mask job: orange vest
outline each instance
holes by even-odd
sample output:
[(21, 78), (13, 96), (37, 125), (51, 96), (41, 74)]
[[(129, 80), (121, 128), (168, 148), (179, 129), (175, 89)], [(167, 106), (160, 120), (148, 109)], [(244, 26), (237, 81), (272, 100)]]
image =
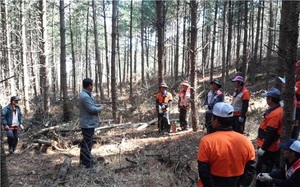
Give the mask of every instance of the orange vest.
[(297, 103), (296, 107), (299, 108), (300, 108), (300, 81), (296, 81), (295, 84), (295, 86), (297, 89), (295, 92), (296, 97), (297, 101)]
[[(266, 132), (267, 127), (271, 127), (277, 129), (277, 134), (280, 136), (282, 134), (283, 116), (283, 108), (281, 107), (279, 107), (274, 110), (270, 112), (271, 113), (265, 115), (264, 119), (261, 121), (259, 129), (259, 136), (260, 136), (260, 133), (263, 133), (263, 136), (267, 135)], [(280, 139), (278, 138), (279, 139), (274, 142), (273, 142), (267, 150), (273, 152), (279, 150)], [(262, 147), (265, 139), (264, 137), (257, 137), (257, 145), (260, 147)]]
[(165, 103), (169, 103), (168, 102), (173, 100), (171, 92), (170, 94), (168, 91), (166, 95), (165, 98), (161, 92), (158, 92), (156, 97), (158, 101), (159, 104)]
[(234, 116), (239, 116), (241, 115), (243, 102), (244, 100), (248, 100), (249, 102), (250, 98), (250, 94), (249, 90), (245, 87), (244, 87), (238, 92), (234, 92), (233, 96), (232, 105), (234, 108)]

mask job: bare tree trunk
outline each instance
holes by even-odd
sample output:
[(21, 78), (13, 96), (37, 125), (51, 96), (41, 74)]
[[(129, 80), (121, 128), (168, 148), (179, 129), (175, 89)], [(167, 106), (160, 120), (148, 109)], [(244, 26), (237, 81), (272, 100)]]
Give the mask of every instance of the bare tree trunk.
[[(0, 175), (1, 184), (0, 186), (3, 187), (8, 187), (10, 186), (9, 181), (8, 173), (7, 169), (6, 160), (6, 156), (3, 143), (4, 142), (3, 138), (3, 134), (1, 131), (0, 133), (1, 155), (1, 177)], [(2, 120), (0, 120), (0, 124), (2, 128)], [(0, 104), (0, 112), (1, 110), (2, 112), (2, 107)], [(0, 118), (1, 116), (1, 112), (0, 113)], [(1, 5), (3, 5), (2, 3)]]
[[(259, 64), (260, 66), (262, 61), (262, 57), (263, 53), (262, 55), (263, 43), (263, 36), (264, 32), (263, 31), (264, 25), (264, 21), (262, 21), (262, 24), (260, 30), (261, 28), (260, 45), (260, 51), (259, 60)], [(262, 7), (261, 5), (262, 9), (262, 15), (261, 20), (264, 20), (264, 9), (265, 1), (262, 1)]]
[[(190, 76), (191, 85), (193, 88), (197, 88), (197, 74), (196, 72), (197, 52), (197, 9), (198, 5), (196, 1), (197, 0), (191, 0), (190, 2), (191, 10), (190, 8), (191, 16), (191, 33), (190, 52), (191, 71)], [(192, 125), (193, 131), (197, 131), (197, 118), (195, 100), (195, 93), (193, 90), (191, 96), (192, 104), (191, 108), (192, 116)]]
[(241, 33), (241, 29), (240, 25), (242, 12), (241, 9), (242, 1), (238, 1), (236, 4), (238, 7), (238, 13), (237, 28), (237, 41), (236, 46), (237, 44), (236, 51), (236, 59), (235, 68), (238, 72), (239, 70), (240, 54), (240, 49)]
[(89, 40), (89, 2), (87, 2), (87, 8), (86, 23), (86, 42), (85, 40), (86, 44), (85, 42), (86, 46), (85, 45), (86, 49), (85, 47), (86, 56), (85, 54), (86, 63), (85, 70), (86, 70), (85, 77), (88, 77), (92, 75), (90, 74), (89, 73), (89, 48), (88, 44)]
[(164, 1), (160, 0), (159, 0), (157, 1), (156, 2), (156, 6), (157, 24), (157, 40), (158, 38), (157, 45), (157, 50), (158, 68), (158, 84), (159, 84), (164, 80), (163, 69), (164, 55), (164, 22), (163, 18), (164, 10)]
[[(110, 96), (110, 88), (109, 90), (110, 82), (110, 77), (109, 79), (110, 72), (109, 67), (108, 50), (108, 41), (106, 21), (105, 6), (105, 0), (103, 0), (103, 11), (104, 9), (103, 13), (104, 29), (105, 48), (105, 54), (106, 70), (107, 85), (107, 89), (108, 99)], [(101, 97), (103, 100), (104, 98), (104, 90), (101, 88), (100, 87)], [(102, 79), (103, 75), (103, 71), (102, 69), (104, 68), (101, 68), (101, 84), (103, 83)]]
[[(54, 24), (54, 17), (53, 15), (52, 17), (52, 45), (51, 47), (52, 57), (50, 65), (49, 78), (49, 86), (52, 93), (51, 98), (51, 103), (54, 103), (56, 99), (56, 95), (57, 81), (56, 81), (57, 79), (55, 75), (56, 75), (55, 70), (55, 66), (54, 68), (55, 62), (55, 56), (56, 58), (55, 49), (54, 31), (55, 22)], [(54, 16), (54, 9), (56, 8), (56, 4), (54, 2), (53, 4), (52, 9), (52, 13)]]
[[(96, 9), (95, 0), (92, 0), (92, 8), (93, 14), (94, 34), (95, 49), (96, 61), (96, 66), (95, 64), (96, 72), (95, 71), (96, 78), (98, 74), (99, 76), (99, 81), (101, 76), (102, 78), (102, 68), (100, 58), (100, 51), (98, 41), (99, 41), (98, 37), (98, 33), (97, 18)], [(98, 82), (97, 77), (95, 82), (99, 83)], [(102, 86), (100, 85), (100, 90)], [(97, 83), (97, 87), (98, 89), (98, 85)]]
[(116, 82), (115, 65), (116, 47), (116, 41), (117, 31), (116, 33), (117, 27), (116, 29), (117, 21), (117, 11), (118, 1), (116, 0), (114, 1), (113, 1), (112, 20), (112, 40), (111, 53), (112, 51), (111, 60), (111, 79), (112, 97), (112, 104), (113, 118), (116, 122), (117, 118), (117, 95)]
[[(297, 43), (299, 35), (299, 13), (300, 1), (282, 1), (282, 10), (281, 14), (280, 39), (281, 43), (286, 45), (284, 46), (280, 45), (279, 48), (282, 56), (285, 61), (285, 65), (286, 69), (285, 73), (286, 81), (286, 93), (285, 91), (286, 96), (285, 100), (284, 111), (283, 133), (281, 137), (281, 141), (285, 142), (289, 140), (291, 136), (291, 131), (293, 123), (293, 102), (294, 92), (294, 84), (295, 64), (297, 56)], [(282, 165), (284, 163), (284, 159), (282, 156), (281, 161)], [(282, 40), (286, 42), (282, 43)], [(287, 37), (285, 38), (281, 38), (282, 37)]]
[(142, 82), (143, 86), (146, 83), (145, 78), (145, 70), (144, 65), (145, 67), (144, 49), (144, 29), (145, 31), (144, 24), (144, 0), (142, 0), (141, 5), (141, 22), (140, 20), (141, 28), (141, 66)]
[(272, 33), (273, 25), (273, 0), (270, 0), (270, 7), (269, 16), (270, 14), (269, 20), (269, 24), (268, 39), (267, 56), (267, 62), (264, 69), (265, 69), (266, 73), (265, 82), (265, 88), (267, 88), (269, 87), (269, 83), (270, 75), (269, 77), (270, 72), (269, 68), (271, 63), (273, 44), (272, 46), (273, 38), (273, 31)]
[(22, 45), (21, 50), (21, 54), (22, 58), (21, 59), (23, 66), (23, 75), (22, 79), (23, 85), (23, 89), (22, 89), (24, 94), (23, 98), (24, 102), (24, 112), (26, 115), (29, 109), (30, 111), (29, 104), (29, 84), (30, 84), (28, 71), (27, 56), (27, 49), (25, 27), (25, 15), (24, 11), (25, 11), (24, 5), (24, 1), (20, 1), (20, 8), (21, 6), (20, 13), (21, 31)]
[(41, 32), (40, 49), (40, 57), (39, 55), (40, 63), (40, 84), (41, 92), (43, 100), (43, 109), (45, 113), (48, 113), (49, 105), (48, 89), (47, 72), (47, 64), (48, 66), (47, 57), (47, 30), (46, 11), (46, 0), (41, 0), (40, 2), (39, 0), (40, 18), (41, 22), (40, 23)]
[(232, 58), (231, 57), (232, 53), (231, 55), (232, 45), (232, 35), (233, 19), (233, 2), (231, 0), (227, 1), (229, 2), (228, 8), (229, 6), (228, 15), (228, 31), (227, 46), (226, 63), (226, 77), (230, 76), (229, 75), (229, 68), (232, 64), (231, 65), (231, 60)]
[(215, 9), (214, 22), (212, 38), (212, 42), (211, 57), (210, 75), (210, 80), (213, 80), (214, 63), (214, 57), (215, 49), (216, 33), (217, 35), (216, 31), (217, 21), (218, 5), (218, 1), (216, 1), (215, 4)]
[(129, 62), (130, 60), (129, 64), (130, 72), (129, 71), (130, 75), (130, 80), (129, 78), (130, 84), (129, 82), (130, 90), (130, 95), (129, 93), (130, 101), (133, 97), (133, 92), (132, 83), (133, 85), (132, 81), (133, 77), (132, 78), (133, 70), (132, 72), (133, 63), (132, 46), (133, 46), (132, 43), (132, 24), (133, 20), (132, 22), (133, 17), (132, 19), (133, 9), (133, 0), (131, 0), (130, 5), (130, 28), (129, 35), (130, 33), (129, 40), (129, 58), (130, 56)]
[(225, 75), (226, 67), (225, 69), (226, 63), (226, 45), (225, 40), (226, 32), (225, 27), (226, 29), (226, 19), (227, 9), (226, 11), (227, 7), (227, 1), (224, 2), (223, 13), (223, 20), (222, 37), (222, 85), (224, 85), (224, 88), (222, 89), (225, 89)]
[(76, 94), (76, 65), (75, 50), (74, 45), (73, 28), (72, 21), (71, 8), (71, 4), (69, 7), (70, 12), (69, 15), (70, 37), (71, 43), (71, 47), (72, 63), (72, 72), (73, 78), (72, 76), (73, 80), (73, 96), (77, 95)]
[(255, 68), (258, 63), (257, 62), (258, 49), (259, 43), (260, 30), (261, 14), (261, 10), (262, 0), (260, 0), (258, 6), (257, 23), (255, 38), (255, 42), (254, 46), (255, 45), (254, 49), (253, 60), (250, 65), (250, 70), (251, 76), (250, 74), (251, 82), (254, 83), (255, 83), (255, 76), (256, 76), (255, 72)]
[(178, 79), (178, 74), (179, 58), (179, 33), (180, 35), (179, 30), (179, 8), (180, 2), (181, 1), (177, 0), (176, 13), (176, 42), (175, 40), (176, 44), (175, 48), (174, 63), (174, 69), (175, 79), (175, 83)]
[(60, 72), (61, 76), (61, 90), (63, 97), (63, 119), (65, 122), (70, 120), (70, 113), (68, 105), (68, 101), (67, 82), (66, 63), (66, 49), (65, 30), (65, 23), (64, 0), (60, 0), (60, 7), (59, 11), (60, 15), (60, 30), (61, 48), (61, 54), (60, 58), (61, 64), (61, 68)]
[(242, 76), (243, 76), (245, 81), (247, 80), (248, 66), (248, 57), (247, 53), (248, 37), (248, 1), (246, 0), (244, 2), (244, 33), (243, 50), (243, 54), (242, 71)]

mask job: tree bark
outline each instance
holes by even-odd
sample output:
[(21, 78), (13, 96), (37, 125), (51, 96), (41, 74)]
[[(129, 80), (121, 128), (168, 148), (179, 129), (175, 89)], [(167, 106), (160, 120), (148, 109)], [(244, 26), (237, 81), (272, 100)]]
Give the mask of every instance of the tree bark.
[(60, 6), (59, 10), (60, 16), (60, 32), (61, 50), (60, 61), (61, 67), (60, 71), (61, 77), (61, 90), (63, 97), (63, 121), (69, 121), (70, 117), (70, 113), (68, 105), (68, 101), (67, 82), (66, 63), (66, 50), (65, 27), (65, 15), (64, 8), (65, 10), (64, 4), (64, 0), (60, 0)]
[(164, 82), (163, 68), (164, 70), (163, 64), (165, 56), (164, 55), (164, 30), (165, 24), (163, 19), (164, 9), (164, 1), (160, 0), (159, 0), (157, 1), (156, 2), (156, 11), (157, 21), (156, 25), (157, 31), (157, 50), (158, 68), (158, 84), (160, 84), (163, 80)]

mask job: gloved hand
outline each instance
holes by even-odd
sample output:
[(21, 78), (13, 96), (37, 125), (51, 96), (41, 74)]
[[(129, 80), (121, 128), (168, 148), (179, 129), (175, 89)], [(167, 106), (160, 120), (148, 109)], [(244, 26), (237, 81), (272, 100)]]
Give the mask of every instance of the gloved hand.
[(205, 110), (208, 110), (208, 105), (204, 105)]
[(240, 123), (244, 123), (244, 118), (243, 117), (239, 117), (239, 121)]
[(259, 148), (257, 152), (258, 157), (259, 156), (263, 156), (263, 155), (265, 152), (266, 151), (261, 148)]
[(24, 126), (21, 124), (20, 126), (21, 130), (24, 130)]
[(257, 179), (262, 182), (272, 182), (272, 177), (268, 174), (270, 173), (260, 173), (257, 175)]

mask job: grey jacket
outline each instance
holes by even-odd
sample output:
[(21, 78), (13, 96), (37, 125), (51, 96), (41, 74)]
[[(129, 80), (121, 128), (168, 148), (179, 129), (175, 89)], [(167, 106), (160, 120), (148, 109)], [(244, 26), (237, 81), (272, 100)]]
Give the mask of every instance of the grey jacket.
[(85, 89), (84, 88), (80, 94), (79, 99), (80, 118), (80, 119), (79, 123), (81, 128), (94, 128), (99, 127), (100, 120), (97, 114), (101, 112), (103, 108), (99, 105), (97, 103), (96, 105), (93, 97), (89, 91)]

